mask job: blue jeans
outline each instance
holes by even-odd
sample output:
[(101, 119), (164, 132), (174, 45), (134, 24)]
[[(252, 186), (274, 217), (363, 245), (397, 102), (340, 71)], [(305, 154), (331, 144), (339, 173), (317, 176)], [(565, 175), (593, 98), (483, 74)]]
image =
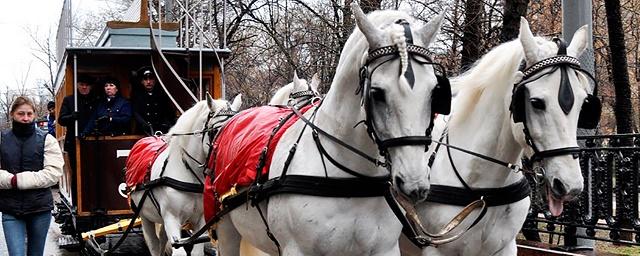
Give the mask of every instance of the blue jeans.
[(2, 213), (2, 224), (8, 251), (10, 256), (25, 256), (25, 242), (27, 243), (26, 250), (28, 256), (42, 256), (44, 253), (46, 239), (52, 216), (51, 212), (47, 211), (45, 212), (30, 214), (17, 217), (6, 213)]

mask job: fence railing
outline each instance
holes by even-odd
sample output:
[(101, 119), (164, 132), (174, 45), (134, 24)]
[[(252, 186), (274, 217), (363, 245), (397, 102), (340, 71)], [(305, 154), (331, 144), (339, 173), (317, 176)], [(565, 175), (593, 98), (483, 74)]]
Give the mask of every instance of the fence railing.
[(532, 180), (532, 205), (526, 222), (523, 228), (523, 232), (528, 239), (539, 240), (538, 233), (545, 233), (562, 236), (565, 246), (575, 246), (577, 238), (605, 241), (621, 244), (640, 245), (640, 221), (638, 217), (639, 207), (638, 202), (639, 194), (640, 150), (640, 134), (622, 134), (612, 135), (578, 136), (581, 143), (581, 166), (584, 179), (584, 191), (577, 200), (565, 204), (565, 209), (562, 215), (558, 217), (553, 217), (548, 210), (540, 192), (541, 188), (535, 186)]

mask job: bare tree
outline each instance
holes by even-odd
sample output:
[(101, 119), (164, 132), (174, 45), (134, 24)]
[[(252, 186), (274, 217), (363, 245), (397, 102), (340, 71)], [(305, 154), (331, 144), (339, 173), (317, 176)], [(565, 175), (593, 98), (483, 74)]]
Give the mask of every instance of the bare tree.
[(483, 39), (482, 34), (483, 4), (483, 0), (467, 0), (465, 6), (465, 18), (462, 42), (462, 54), (461, 63), (462, 69), (466, 69), (478, 59), (482, 55), (481, 47), (481, 43)]
[(527, 13), (527, 8), (530, 0), (506, 0), (505, 2), (503, 24), (501, 33), (500, 38), (500, 42), (506, 42), (518, 37), (519, 30), (519, 25), (520, 17), (525, 17)]
[(42, 80), (43, 82), (38, 84), (47, 90), (50, 94), (50, 98), (55, 97), (55, 74), (58, 67), (58, 61), (56, 58), (56, 54), (54, 44), (52, 40), (52, 34), (50, 30), (43, 38), (39, 36), (37, 31), (32, 30), (26, 27), (25, 30), (30, 37), (34, 46), (32, 50), (32, 56), (35, 58), (43, 65), (47, 68), (48, 76), (46, 80)]
[[(617, 133), (629, 133), (633, 132), (633, 120), (631, 119), (633, 111), (631, 101), (631, 92), (629, 82), (626, 47), (621, 15), (620, 0), (605, 1), (605, 7), (607, 20), (607, 24), (609, 36), (609, 44), (611, 59), (612, 78), (615, 89), (616, 97), (615, 112)], [(626, 142), (631, 144), (631, 141)]]

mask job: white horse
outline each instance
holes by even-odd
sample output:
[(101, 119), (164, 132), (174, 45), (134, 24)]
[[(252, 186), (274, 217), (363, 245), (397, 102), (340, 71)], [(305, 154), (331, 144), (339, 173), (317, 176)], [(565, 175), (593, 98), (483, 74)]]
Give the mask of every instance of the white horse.
[[(379, 151), (385, 152), (387, 162), (392, 164), (391, 173), (386, 169), (358, 155), (324, 136), (319, 136), (327, 155), (320, 155), (311, 133), (312, 129), (300, 120), (285, 132), (275, 149), (270, 169), (269, 179), (281, 176), (292, 145), (297, 142), (297, 152), (290, 162), (287, 175), (300, 175), (337, 178), (354, 178), (331, 163), (323, 161), (328, 155), (347, 168), (362, 175), (380, 177), (390, 176), (395, 188), (416, 202), (424, 199), (429, 188), (427, 177), (428, 167), (424, 151), (426, 140), (421, 139), (423, 145), (397, 145), (386, 148), (384, 142), (396, 138), (401, 140), (409, 136), (424, 138), (431, 122), (432, 91), (437, 83), (433, 67), (428, 62), (425, 49), (435, 37), (443, 21), (443, 14), (422, 27), (418, 27), (414, 19), (405, 13), (397, 11), (378, 11), (366, 16), (356, 4), (351, 4), (358, 28), (354, 31), (345, 44), (331, 87), (320, 106), (310, 109), (304, 116), (312, 119), (321, 129), (370, 156), (377, 156)], [(242, 238), (259, 249), (270, 254), (295, 255), (399, 255), (398, 240), (402, 227), (382, 197), (323, 197), (294, 194), (279, 194), (257, 204), (266, 216), (264, 223), (255, 207), (238, 207), (220, 220), (217, 227), (218, 253), (224, 256), (239, 255), (239, 244)], [(265, 231), (266, 224), (281, 247), (276, 247)], [(408, 45), (404, 28), (409, 28), (414, 43)], [(371, 68), (366, 73), (358, 89), (362, 66)], [(368, 133), (364, 126), (355, 126), (362, 120), (366, 120), (372, 133)], [(360, 108), (363, 95), (365, 106)], [(379, 50), (371, 52), (368, 56), (368, 50)]]
[[(308, 91), (317, 96), (319, 95), (318, 88), (320, 81), (318, 73), (314, 74), (310, 84), (305, 79), (301, 79), (297, 76), (297, 72), (294, 72), (294, 77), (292, 82), (278, 89), (274, 95), (270, 100), (269, 105), (288, 105), (290, 100), (296, 100), (290, 96), (295, 94), (295, 93)], [(295, 106), (298, 103), (293, 103)]]
[[(200, 184), (204, 178), (202, 167), (206, 160), (209, 150), (212, 133), (208, 130), (217, 130), (221, 124), (230, 117), (226, 115), (218, 115), (223, 111), (227, 110), (238, 111), (241, 106), (241, 95), (237, 95), (231, 105), (225, 100), (213, 100), (209, 95), (206, 100), (200, 101), (180, 116), (176, 123), (166, 135), (168, 139), (168, 148), (160, 154), (152, 166), (150, 180), (158, 179), (160, 175), (184, 182), (195, 184)], [(182, 191), (168, 186), (159, 186), (152, 189), (148, 197), (142, 205), (141, 213), (143, 234), (152, 256), (161, 255), (165, 252), (171, 254), (171, 247), (167, 242), (173, 242), (181, 237), (182, 226), (188, 223), (192, 225), (192, 229), (197, 230), (205, 225), (202, 206), (202, 194)], [(138, 207), (144, 191), (136, 191), (131, 193), (132, 200)], [(203, 244), (195, 244), (192, 255), (203, 255)], [(162, 224), (162, 229), (157, 233), (155, 224)], [(194, 133), (189, 135), (182, 134)]]
[[(441, 119), (435, 122), (439, 131), (436, 136), (448, 133), (448, 143), (509, 163), (519, 163), (522, 156), (530, 158), (535, 155), (540, 156), (535, 163), (535, 168), (543, 168), (544, 185), (550, 210), (555, 216), (562, 212), (562, 203), (578, 196), (583, 188), (583, 179), (578, 159), (569, 152), (578, 146), (576, 135), (581, 111), (588, 107), (589, 81), (580, 69), (560, 60), (561, 48), (557, 43), (532, 35), (527, 21), (523, 18), (521, 22), (519, 39), (498, 46), (481, 58), (470, 71), (452, 80), (452, 86), (460, 91), (452, 107), (452, 114), (447, 124)], [(450, 243), (424, 249), (421, 255), (516, 255), (517, 250), (515, 238), (526, 219), (531, 199), (527, 197), (516, 202), (505, 205), (490, 207), (481, 221), (458, 239)], [(434, 192), (438, 184), (463, 188), (463, 184), (455, 174), (453, 165), (467, 185), (473, 189), (506, 187), (522, 180), (523, 174), (472, 155), (450, 148), (450, 156), (443, 145), (437, 152), (431, 174), (431, 184)], [(427, 230), (436, 231), (448, 222), (450, 217), (460, 211), (463, 207), (431, 202), (431, 195), (427, 202), (419, 204), (418, 210)], [(585, 26), (577, 31), (566, 50), (566, 55), (577, 58), (585, 50), (589, 37)], [(520, 89), (521, 94), (512, 97), (514, 84)], [(551, 154), (553, 149), (568, 149), (563, 154)], [(525, 140), (525, 126), (531, 138), (531, 146)], [(408, 247), (413, 247), (413, 255), (417, 249), (411, 245), (403, 246), (403, 251), (410, 255)], [(518, 70), (522, 61), (527, 64), (524, 73)], [(552, 64), (529, 74), (540, 64)], [(461, 226), (468, 227), (471, 220), (467, 220)]]

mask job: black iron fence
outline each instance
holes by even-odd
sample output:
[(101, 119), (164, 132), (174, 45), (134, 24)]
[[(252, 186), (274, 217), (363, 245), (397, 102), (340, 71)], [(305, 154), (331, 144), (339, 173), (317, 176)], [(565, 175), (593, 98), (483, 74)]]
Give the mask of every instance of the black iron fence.
[(562, 215), (558, 217), (553, 217), (548, 210), (540, 192), (541, 188), (532, 185), (532, 205), (526, 222), (523, 228), (523, 234), (530, 240), (540, 240), (539, 233), (545, 233), (550, 234), (550, 240), (556, 235), (563, 238), (565, 247), (575, 246), (577, 238), (605, 241), (621, 244), (640, 245), (640, 226), (638, 198), (639, 193), (640, 151), (640, 134), (621, 134), (613, 135), (579, 136), (578, 139), (582, 146), (581, 153), (581, 166), (584, 179), (584, 192), (577, 200), (565, 204), (565, 209)]

